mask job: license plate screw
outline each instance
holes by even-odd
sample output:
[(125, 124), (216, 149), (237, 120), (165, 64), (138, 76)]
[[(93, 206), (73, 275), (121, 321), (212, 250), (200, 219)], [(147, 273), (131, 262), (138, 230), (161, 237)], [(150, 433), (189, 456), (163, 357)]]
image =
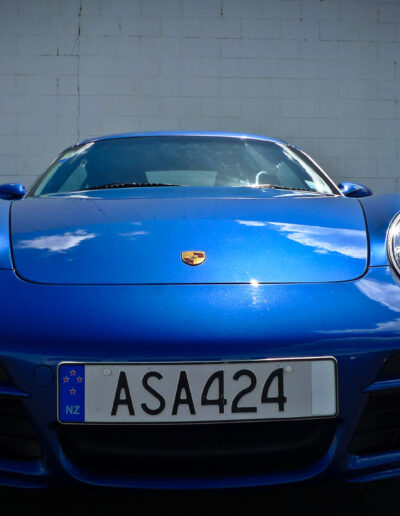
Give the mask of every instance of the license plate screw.
[(288, 373), (292, 372), (292, 366), (288, 366), (290, 365), (286, 366), (285, 367), (284, 371)]
[(110, 376), (111, 374), (111, 370), (109, 368), (105, 368), (107, 369), (104, 369), (104, 376)]

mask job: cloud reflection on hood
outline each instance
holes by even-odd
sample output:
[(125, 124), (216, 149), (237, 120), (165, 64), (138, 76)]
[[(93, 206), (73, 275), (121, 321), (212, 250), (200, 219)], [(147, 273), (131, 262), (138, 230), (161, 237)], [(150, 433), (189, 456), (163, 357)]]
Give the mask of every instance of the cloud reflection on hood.
[(376, 301), (393, 311), (400, 312), (400, 289), (398, 285), (387, 282), (381, 282), (370, 279), (362, 279), (357, 284), (357, 288), (365, 295), (374, 301)]
[(266, 226), (267, 223), (262, 221), (242, 220), (237, 220), (236, 222), (239, 224), (244, 225), (250, 227), (262, 227)]
[(367, 253), (365, 231), (359, 230), (326, 227), (289, 223), (273, 222), (254, 220), (242, 220), (238, 219), (236, 223), (250, 227), (267, 227), (286, 234), (287, 238), (300, 244), (313, 247), (315, 252), (319, 254), (337, 253), (359, 259), (366, 259)]
[[(400, 290), (398, 285), (366, 278), (356, 283), (356, 287), (366, 296), (375, 302), (377, 302), (392, 311), (400, 314)], [(370, 334), (386, 332), (395, 333), (400, 332), (400, 316), (390, 320), (376, 323), (375, 327), (371, 328), (358, 328), (344, 329), (340, 330), (340, 333), (347, 334)], [(319, 333), (337, 333), (339, 330), (331, 330), (329, 331), (322, 331)]]
[(303, 245), (309, 246), (314, 248), (314, 252), (322, 254), (331, 253), (337, 253), (359, 259), (366, 259), (367, 255), (365, 232), (361, 230), (323, 227), (318, 226), (273, 222), (268, 222), (268, 225), (280, 232), (287, 233), (287, 238)]
[(49, 252), (62, 253), (70, 249), (79, 245), (83, 241), (94, 238), (98, 235), (95, 233), (89, 233), (86, 230), (80, 229), (72, 232), (67, 231), (63, 234), (37, 237), (30, 240), (22, 240), (16, 244), (16, 248), (28, 249), (48, 250)]
[(149, 232), (147, 231), (132, 231), (134, 232), (120, 233), (119, 232), (119, 236), (126, 237), (131, 240), (136, 240), (138, 236), (144, 236), (149, 234)]

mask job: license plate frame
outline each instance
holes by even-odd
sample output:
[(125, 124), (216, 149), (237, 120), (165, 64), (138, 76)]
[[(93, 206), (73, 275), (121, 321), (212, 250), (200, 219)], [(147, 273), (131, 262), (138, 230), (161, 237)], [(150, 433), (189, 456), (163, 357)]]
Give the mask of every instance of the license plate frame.
[[(205, 361), (143, 362), (100, 362), (78, 361), (64, 361), (59, 363), (57, 369), (57, 419), (60, 424), (99, 425), (140, 424), (145, 425), (201, 424), (205, 423), (212, 424), (235, 422), (278, 421), (287, 420), (319, 419), (334, 418), (338, 415), (338, 379), (337, 362), (334, 356), (324, 356), (322, 357), (300, 357), (270, 358), (250, 360)], [(267, 365), (271, 367), (280, 364), (285, 367), (292, 366), (291, 362), (309, 364), (312, 370), (312, 364), (324, 362), (330, 364), (331, 378), (331, 395), (334, 399), (334, 409), (328, 414), (309, 414), (274, 417), (252, 417), (252, 415), (235, 418), (229, 417), (205, 419), (194, 418), (169, 420), (151, 419), (143, 420), (130, 418), (122, 420), (117, 419), (109, 420), (87, 420), (85, 412), (83, 421), (81, 414), (69, 414), (67, 420), (65, 415), (60, 414), (61, 409), (65, 404), (62, 398), (61, 375), (65, 367), (80, 368), (91, 368), (96, 367), (106, 369), (121, 368), (125, 370), (132, 367), (141, 368), (149, 368), (153, 370), (159, 368), (186, 368), (210, 366), (224, 370), (228, 367), (241, 367), (247, 365)], [(320, 377), (319, 385), (323, 387)]]

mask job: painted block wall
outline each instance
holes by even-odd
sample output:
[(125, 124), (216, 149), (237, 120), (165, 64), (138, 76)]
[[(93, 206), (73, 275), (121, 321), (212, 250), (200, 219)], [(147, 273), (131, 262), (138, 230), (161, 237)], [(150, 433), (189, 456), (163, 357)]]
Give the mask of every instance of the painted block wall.
[(297, 144), (318, 160), (335, 180), (353, 180), (367, 184), (376, 192), (400, 191), (400, 0), (0, 0), (0, 182), (17, 181), (29, 185), (64, 147), (84, 137), (124, 131), (182, 129), (245, 131), (278, 137)]

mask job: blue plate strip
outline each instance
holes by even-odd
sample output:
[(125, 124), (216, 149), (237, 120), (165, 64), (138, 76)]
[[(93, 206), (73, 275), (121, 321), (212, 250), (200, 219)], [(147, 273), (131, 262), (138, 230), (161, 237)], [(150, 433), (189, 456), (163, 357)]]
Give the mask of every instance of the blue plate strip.
[(65, 364), (59, 367), (59, 419), (63, 422), (83, 422), (85, 419), (85, 365)]

